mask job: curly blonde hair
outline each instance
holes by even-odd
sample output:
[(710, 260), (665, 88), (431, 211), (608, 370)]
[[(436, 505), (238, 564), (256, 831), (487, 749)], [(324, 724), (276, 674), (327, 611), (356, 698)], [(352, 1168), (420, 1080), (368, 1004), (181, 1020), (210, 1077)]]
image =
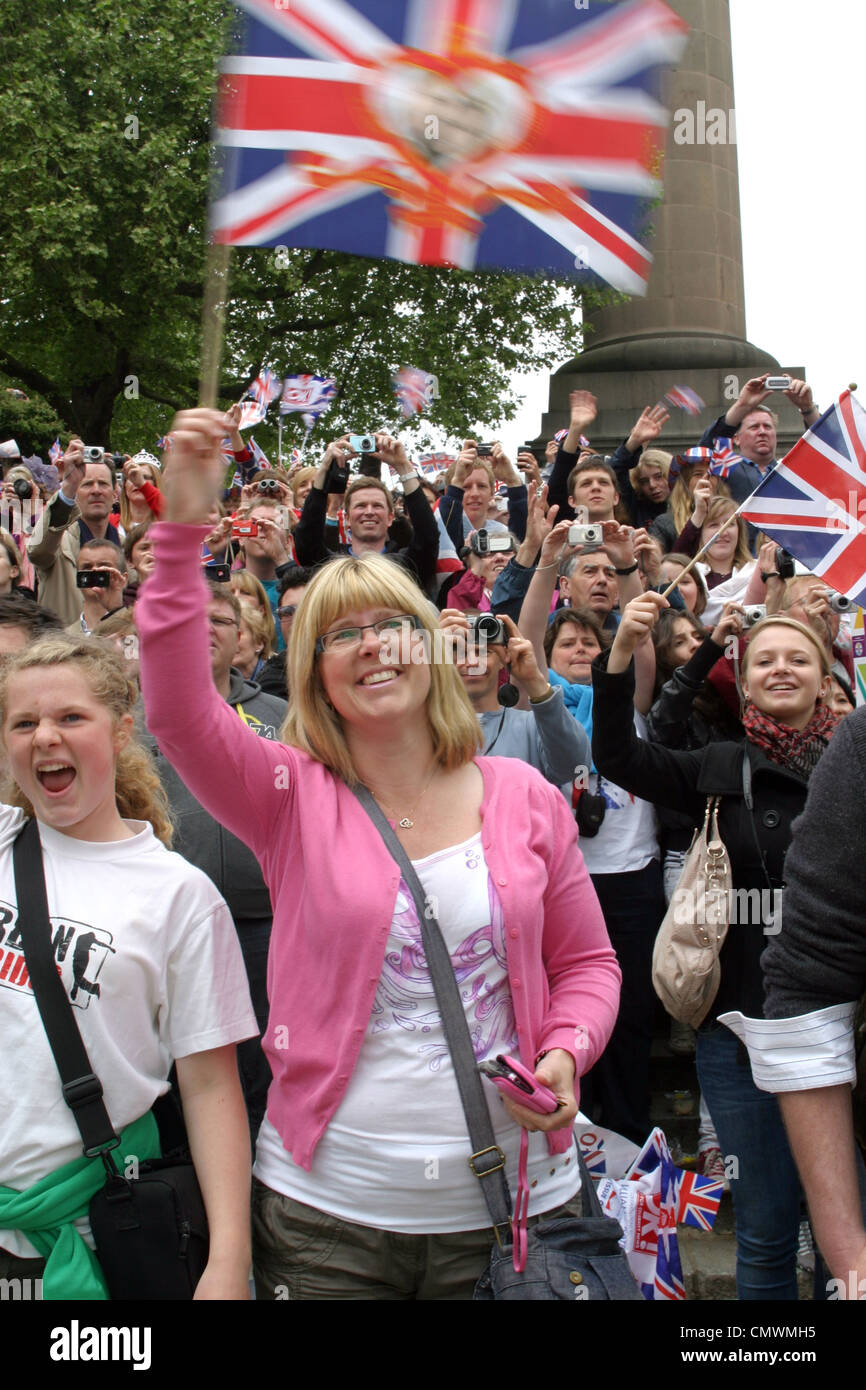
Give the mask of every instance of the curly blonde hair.
[[(137, 684), (127, 676), (122, 658), (106, 644), (95, 640), (58, 635), (44, 638), (8, 658), (0, 670), (0, 731), (5, 724), (8, 706), (9, 683), (18, 673), (35, 668), (73, 665), (80, 669), (87, 681), (96, 701), (104, 706), (118, 725), (125, 715), (132, 714), (137, 698)], [(173, 831), (172, 819), (166, 795), (150, 755), (133, 735), (116, 756), (115, 793), (118, 812), (122, 818), (149, 821), (157, 837), (170, 849)], [(19, 807), (30, 817), (34, 816), (33, 805), (7, 773), (3, 796), (7, 804)]]

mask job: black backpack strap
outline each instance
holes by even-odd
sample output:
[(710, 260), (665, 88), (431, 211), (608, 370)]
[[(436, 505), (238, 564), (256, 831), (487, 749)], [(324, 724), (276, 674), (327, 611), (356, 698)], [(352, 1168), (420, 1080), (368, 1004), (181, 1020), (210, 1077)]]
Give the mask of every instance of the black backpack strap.
[(42, 1021), (61, 1080), (63, 1097), (72, 1112), (82, 1137), (86, 1157), (104, 1155), (120, 1143), (104, 1105), (102, 1084), (94, 1073), (74, 1017), (73, 1009), (58, 971), (53, 951), (41, 846), (37, 822), (33, 818), (27, 821), (13, 844), (13, 863), (18, 914), (18, 927), (28, 973)]

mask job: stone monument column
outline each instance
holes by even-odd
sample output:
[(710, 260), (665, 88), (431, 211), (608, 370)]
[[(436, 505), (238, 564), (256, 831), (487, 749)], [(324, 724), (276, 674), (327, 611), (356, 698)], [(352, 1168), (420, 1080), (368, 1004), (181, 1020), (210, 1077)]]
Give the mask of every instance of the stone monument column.
[[(543, 440), (567, 423), (569, 391), (586, 388), (599, 399), (599, 416), (591, 432), (594, 446), (609, 453), (626, 435), (643, 406), (657, 403), (674, 384), (690, 385), (708, 405), (696, 421), (675, 409), (658, 445), (672, 451), (695, 442), (703, 430), (736, 398), (744, 381), (769, 370), (803, 377), (803, 367), (782, 368), (774, 356), (747, 341), (742, 252), (729, 0), (666, 0), (690, 25), (690, 39), (679, 68), (669, 74), (667, 98), (671, 114), (663, 175), (664, 203), (653, 210), (652, 269), (647, 295), (597, 311), (583, 352), (551, 376), (550, 407), (541, 424)], [(780, 394), (768, 399), (780, 417), (780, 454), (803, 431), (799, 412)]]

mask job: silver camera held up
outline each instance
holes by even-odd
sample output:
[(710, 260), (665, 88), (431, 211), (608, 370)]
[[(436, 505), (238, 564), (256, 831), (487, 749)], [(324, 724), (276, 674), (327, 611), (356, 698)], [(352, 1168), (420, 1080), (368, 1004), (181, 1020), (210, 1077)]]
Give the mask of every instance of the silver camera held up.
[(603, 538), (603, 528), (600, 523), (588, 524), (581, 524), (577, 523), (570, 525), (568, 533), (568, 545), (601, 545)]
[(767, 616), (767, 609), (765, 604), (754, 604), (745, 607), (743, 611), (743, 627), (748, 628), (753, 626)]

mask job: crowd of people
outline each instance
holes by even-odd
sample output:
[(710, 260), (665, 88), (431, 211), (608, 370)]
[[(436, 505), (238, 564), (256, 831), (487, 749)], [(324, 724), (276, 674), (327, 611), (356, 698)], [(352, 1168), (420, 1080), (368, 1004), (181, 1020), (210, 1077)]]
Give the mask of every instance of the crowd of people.
[[(327, 444), (316, 466), (259, 468), (238, 430), (239, 412), (192, 410), (176, 417), (164, 458), (113, 455), (72, 438), (52, 478), (39, 460), (12, 461), (3, 482), (0, 542), (0, 711), (6, 779), (0, 828), (4, 902), (15, 903), (11, 846), (28, 817), (38, 819), (52, 922), (74, 923), (73, 941), (59, 929), (53, 947), (117, 1132), (145, 1121), (157, 1097), (176, 1085), (211, 1227), (210, 1257), (196, 1297), (247, 1298), (251, 1264), (258, 1299), (467, 1299), (487, 1265), (493, 1235), (461, 1105), (413, 894), (355, 791), (368, 788), (408, 853), (447, 945), (478, 1064), (513, 1054), (555, 1093), (558, 1109), (546, 1116), (487, 1089), (497, 1151), (513, 1192), (526, 1180), (523, 1225), (582, 1210), (574, 1119), (578, 1113), (640, 1145), (650, 1132), (651, 1050), (661, 1011), (651, 983), (654, 940), (712, 796), (735, 887), (760, 906), (727, 932), (717, 996), (697, 1032), (671, 1019), (670, 1048), (696, 1058), (702, 1101), (698, 1170), (730, 1181), (736, 1217), (739, 1298), (794, 1300), (803, 1190), (767, 1062), (748, 1062), (764, 1007), (764, 951), (769, 941), (776, 1020), (848, 1008), (866, 983), (855, 967), (824, 996), (791, 985), (781, 909), (793, 825), (855, 699), (852, 647), (844, 602), (733, 513), (776, 462), (776, 421), (763, 378), (754, 378), (694, 448), (672, 456), (661, 447), (667, 412), (649, 406), (610, 459), (587, 447), (598, 405), (588, 392), (572, 392), (568, 427), (537, 456), (467, 439), (443, 477), (424, 476), (399, 440), (381, 431), (358, 456), (346, 435)], [(0, 1277), (44, 1275), (46, 1290), (70, 1287), (72, 1254), (92, 1245), (85, 1200), (57, 1226), (59, 1175), (90, 1173), (38, 1016), (10, 909), (0, 925), (3, 1045), (26, 1067), (2, 1083), (0, 1142)], [(810, 1148), (801, 1162), (834, 1273), (866, 1247), (837, 1232)], [(710, 467), (707, 444), (729, 438), (739, 458), (722, 480)], [(809, 385), (795, 380), (787, 392), (808, 426), (818, 415)], [(844, 1090), (847, 1052), (837, 1039), (827, 1073)], [(821, 1087), (806, 1067), (776, 1090)], [(135, 1135), (144, 1157), (159, 1150), (154, 1125)], [(226, 488), (225, 434), (238, 474)], [(806, 920), (806, 954), (821, 934)]]

